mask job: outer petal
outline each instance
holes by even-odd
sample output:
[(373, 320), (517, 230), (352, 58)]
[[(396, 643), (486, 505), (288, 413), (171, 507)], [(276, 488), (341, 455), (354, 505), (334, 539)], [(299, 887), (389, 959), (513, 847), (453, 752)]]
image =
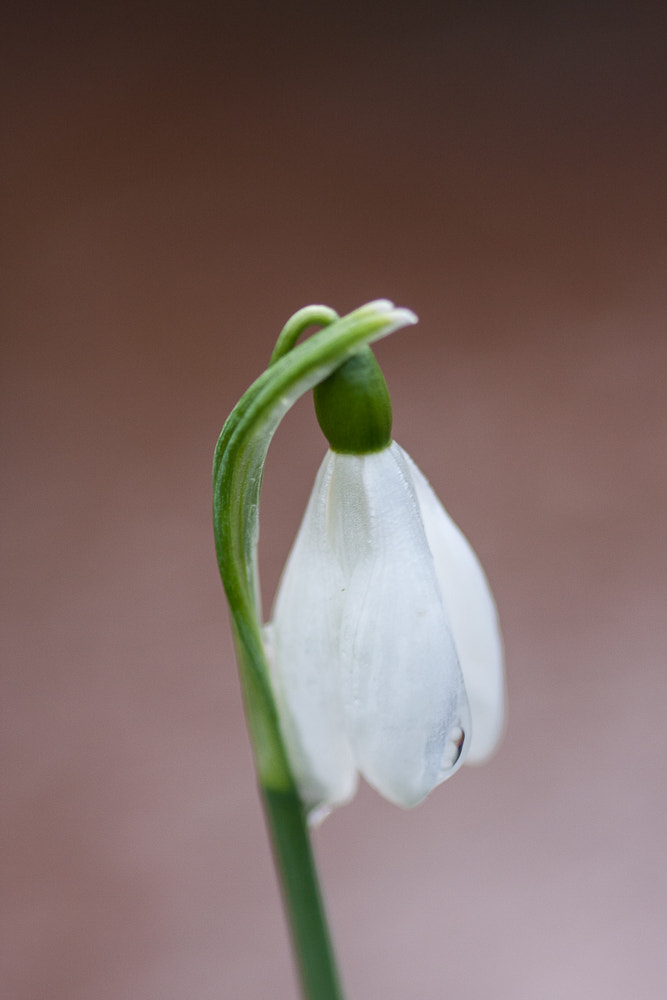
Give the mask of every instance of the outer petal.
[(417, 496), (429, 545), (434, 558), (438, 580), (456, 644), (472, 716), (472, 742), (466, 762), (475, 763), (483, 761), (494, 751), (502, 735), (505, 712), (505, 692), (502, 641), (495, 604), (484, 572), (475, 554), (464, 536), (446, 512), (424, 476), (406, 453), (402, 452), (410, 470)]
[(266, 634), (273, 684), (289, 759), (304, 801), (312, 807), (333, 806), (349, 800), (356, 790), (357, 772), (345, 734), (338, 683), (339, 640), (345, 580), (327, 539), (327, 503), (333, 468), (333, 455), (329, 452), (322, 463), (299, 531), (285, 568), (276, 599), (272, 624)]
[(330, 490), (329, 535), (347, 583), (341, 630), (341, 685), (347, 734), (359, 769), (371, 785), (392, 802), (405, 807), (417, 804), (461, 763), (465, 730), (469, 728), (467, 701), (453, 640), (444, 612), (435, 571), (410, 478), (397, 446), (366, 456), (335, 455)]

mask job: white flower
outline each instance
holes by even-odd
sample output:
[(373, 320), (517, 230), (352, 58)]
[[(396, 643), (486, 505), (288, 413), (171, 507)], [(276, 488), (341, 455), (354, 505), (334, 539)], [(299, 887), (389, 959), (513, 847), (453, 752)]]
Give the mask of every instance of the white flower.
[(504, 689), (501, 640), (493, 598), (477, 558), (413, 462), (395, 442), (382, 450), (360, 456), (329, 451), (321, 465), (304, 518), (281, 580), (267, 642), (275, 696), (290, 763), (305, 803), (321, 815), (354, 795), (358, 772), (388, 800), (405, 807), (414, 806), (464, 762), (484, 760), (495, 748), (503, 727)]

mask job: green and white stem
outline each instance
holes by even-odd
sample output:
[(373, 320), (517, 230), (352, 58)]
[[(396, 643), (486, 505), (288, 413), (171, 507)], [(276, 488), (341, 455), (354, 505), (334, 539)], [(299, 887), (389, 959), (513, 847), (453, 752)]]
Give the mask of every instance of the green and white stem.
[[(416, 321), (412, 313), (381, 299), (340, 318), (328, 307), (312, 306), (298, 311), (281, 331), (269, 366), (242, 397), (223, 427), (215, 452), (213, 471), (213, 515), (217, 558), (230, 609), (245, 707), (260, 787), (304, 995), (307, 1000), (341, 1000), (342, 994), (333, 956), (309, 837), (308, 822), (309, 807), (304, 803), (294, 777), (283, 741), (264, 642), (260, 610), (257, 556), (259, 501), (264, 465), (270, 441), (282, 417), (300, 396), (314, 387), (366, 345)], [(301, 333), (315, 325), (322, 328), (300, 344), (296, 343)]]

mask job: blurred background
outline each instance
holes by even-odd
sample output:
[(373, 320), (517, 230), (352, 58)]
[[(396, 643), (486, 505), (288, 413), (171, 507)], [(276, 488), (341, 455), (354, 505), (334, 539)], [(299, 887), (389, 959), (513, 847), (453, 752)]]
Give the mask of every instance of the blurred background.
[[(0, 45), (2, 108), (3, 567), (3, 996), (15, 1000), (290, 1000), (298, 995), (245, 731), (226, 609), (213, 553), (209, 464), (228, 410), (265, 365), (281, 325), (300, 305), (322, 301), (343, 312), (381, 295), (416, 310), (422, 322), (377, 347), (394, 400), (395, 436), (417, 461), (479, 553), (495, 590), (505, 633), (511, 715), (503, 749), (489, 766), (463, 770), (413, 813), (397, 811), (367, 788), (317, 830), (315, 841), (345, 984), (352, 998), (505, 1000), (654, 999), (667, 983), (666, 651), (667, 239), (667, 17), (659, 5), (442, 3), (434, 13), (418, 3), (189, 3), (118, 5), (27, 4), (4, 14)], [(263, 493), (261, 563), (267, 609), (325, 446), (306, 398), (288, 416), (271, 450)]]

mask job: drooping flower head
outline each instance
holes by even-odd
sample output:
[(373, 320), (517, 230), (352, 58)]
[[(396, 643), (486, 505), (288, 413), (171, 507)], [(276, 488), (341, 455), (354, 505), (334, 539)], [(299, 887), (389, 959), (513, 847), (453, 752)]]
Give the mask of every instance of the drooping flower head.
[[(325, 305), (300, 309), (281, 330), (269, 366), (242, 396), (224, 425), (215, 451), (213, 507), (217, 559), (230, 608), (245, 706), (260, 785), (270, 813), (288, 803), (317, 817), (353, 796), (359, 774), (391, 801), (406, 807), (417, 803), (464, 762), (484, 760), (495, 748), (503, 726), (504, 692), (501, 639), (493, 599), (477, 558), (412, 461), (391, 438), (391, 407), (386, 384), (368, 345), (417, 320), (413, 313), (380, 299), (341, 317)], [(288, 408), (307, 390), (314, 389), (317, 415), (330, 447), (317, 476), (315, 486), (280, 585), (271, 622), (263, 627), (257, 568), (260, 491), (265, 460), (272, 436)], [(299, 336), (314, 325), (321, 328), (298, 344)]]
[(391, 438), (391, 407), (386, 383), (369, 347), (363, 347), (314, 389), (317, 416), (329, 445), (280, 584), (271, 623), (265, 631), (272, 683), (288, 759), (304, 801), (317, 817), (353, 796), (359, 773), (388, 800), (405, 807), (416, 805), (465, 761), (483, 761), (496, 747), (503, 726), (504, 692), (502, 645), (495, 606), (486, 578), (475, 554), (411, 459)]

